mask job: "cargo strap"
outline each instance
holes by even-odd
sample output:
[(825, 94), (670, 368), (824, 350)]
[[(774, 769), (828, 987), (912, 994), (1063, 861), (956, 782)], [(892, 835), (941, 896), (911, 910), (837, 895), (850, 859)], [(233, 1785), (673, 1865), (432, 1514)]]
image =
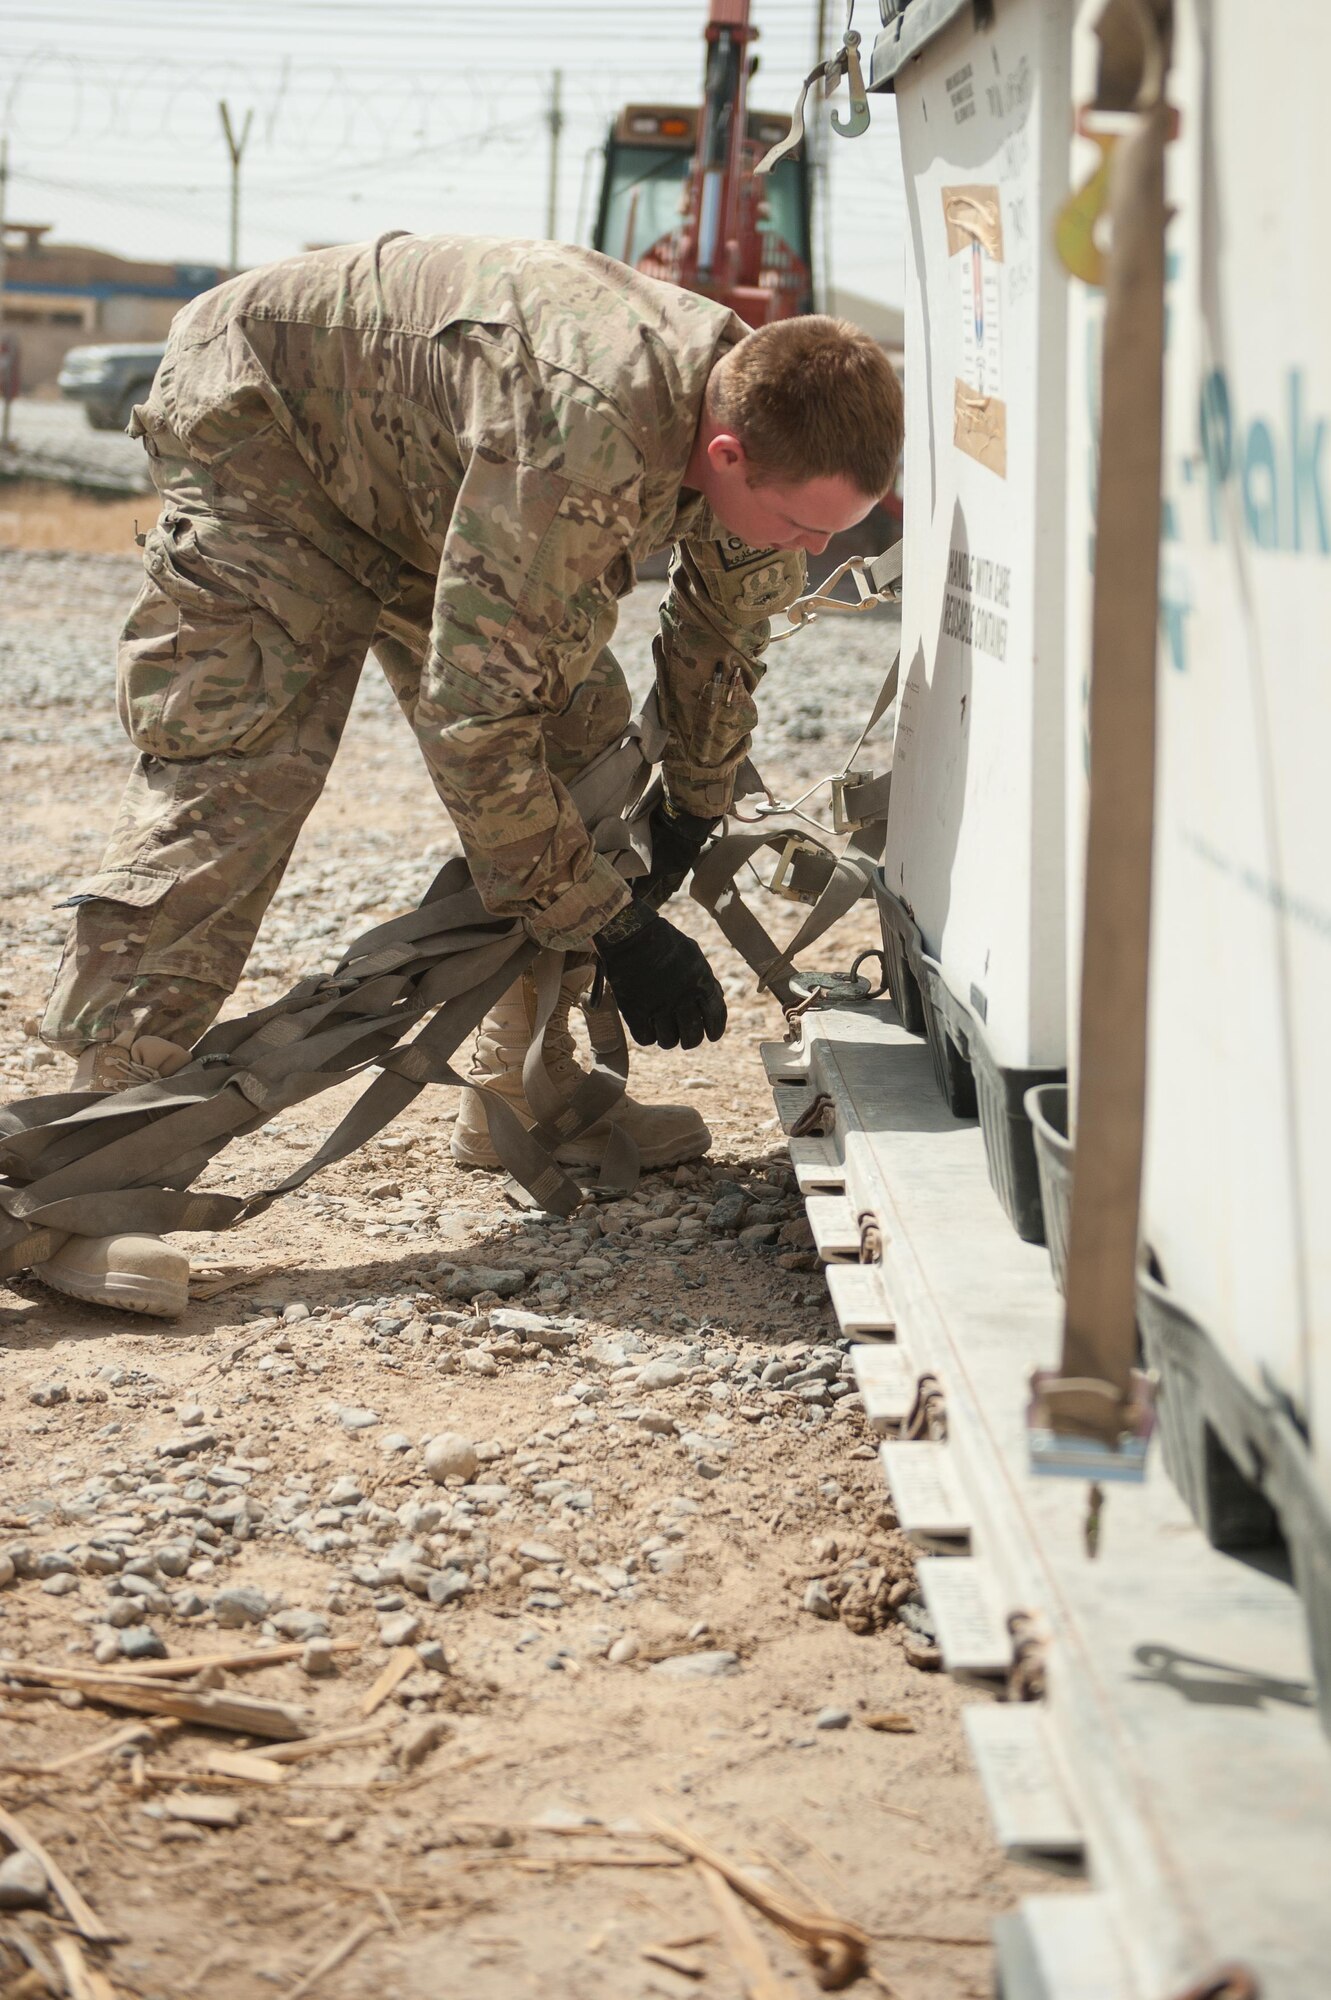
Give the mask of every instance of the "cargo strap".
[(708, 847), (693, 872), (690, 894), (710, 913), (726, 937), (754, 971), (760, 987), (771, 991), (785, 1011), (798, 1006), (802, 998), (789, 983), (795, 959), (853, 907), (855, 902), (872, 892), (872, 870), (882, 850), (883, 828), (879, 823), (856, 834), (840, 857), (824, 850), (822, 861), (823, 886), (806, 920), (788, 945), (780, 947), (741, 898), (734, 881), (741, 867), (765, 847), (781, 850), (791, 839), (808, 840), (808, 823), (801, 815), (773, 813), (754, 824), (728, 822), (722, 834)]
[(1171, 0), (1109, 0), (1095, 27), (1101, 43), (1098, 109), (1137, 113), (1114, 148), (1108, 181), (1110, 236), (1107, 258), (1100, 458), (1094, 573), (1088, 826), (1073, 1189), (1062, 1360), (1057, 1374), (1036, 1377), (1034, 1424), (1111, 1448), (1141, 1433), (1145, 1420), (1136, 1379), (1136, 1270), (1145, 1101), (1147, 994), (1153, 813), (1164, 335), (1165, 150), (1172, 120), (1165, 93), (1171, 46)]
[[(516, 921), (496, 921), (484, 908), (464, 859), (447, 862), (416, 909), (374, 928), (352, 943), (331, 975), (304, 979), (276, 1003), (216, 1025), (195, 1045), (190, 1062), (169, 1077), (108, 1094), (64, 1093), (0, 1107), (0, 1279), (42, 1262), (69, 1233), (94, 1237), (129, 1231), (223, 1231), (245, 1221), (361, 1146), (400, 1113), (428, 1083), (476, 1089), (498, 1158), (534, 1201), (558, 1214), (570, 1214), (585, 1196), (552, 1157), (558, 1145), (592, 1127), (623, 1097), (629, 1054), (618, 1012), (604, 988), (585, 1003), (593, 1067), (566, 1100), (550, 1079), (540, 1050), (566, 965), (565, 954), (540, 950)], [(192, 1191), (192, 1182), (227, 1144), (305, 1099), (379, 1071), (316, 1153), (285, 1178), (246, 1197)], [(626, 876), (643, 871), (648, 845), (633, 814), (665, 739), (653, 695), (638, 720), (568, 788), (601, 851), (617, 854)], [(537, 1016), (524, 1068), (524, 1088), (538, 1123), (529, 1131), (496, 1091), (452, 1068), (452, 1056), (496, 1002), (529, 966), (535, 970)], [(602, 1164), (602, 1185), (618, 1190), (632, 1186), (638, 1170), (636, 1147), (621, 1127), (614, 1126)]]
[[(790, 983), (795, 960), (851, 909), (861, 897), (872, 895), (874, 871), (884, 849), (892, 772), (851, 783), (851, 767), (869, 735), (896, 698), (899, 685), (900, 651), (890, 664), (863, 729), (840, 774), (829, 781), (852, 830), (846, 848), (838, 855), (820, 843), (826, 832), (796, 810), (771, 801), (756, 803), (752, 819), (728, 820), (722, 834), (706, 850), (692, 873), (691, 894), (709, 913), (755, 974), (760, 987), (771, 991), (787, 1013), (805, 1004)], [(814, 851), (804, 854), (805, 876), (819, 884), (811, 912), (788, 945), (780, 948), (742, 899), (735, 884), (740, 869), (766, 847), (781, 851), (795, 843)], [(886, 602), (890, 585), (902, 573), (900, 544), (869, 561), (854, 559), (861, 572), (877, 578)], [(843, 611), (858, 608), (836, 600)]]
[[(446, 863), (416, 909), (371, 929), (350, 946), (330, 975), (303, 979), (279, 1001), (210, 1028), (175, 1074), (109, 1094), (66, 1093), (0, 1106), (0, 1280), (44, 1261), (68, 1235), (101, 1236), (125, 1232), (224, 1231), (248, 1220), (367, 1143), (432, 1083), (476, 1090), (498, 1159), (530, 1201), (554, 1213), (569, 1215), (586, 1197), (553, 1157), (560, 1146), (604, 1119), (624, 1094), (630, 1057), (618, 1009), (600, 978), (582, 1005), (591, 1044), (591, 1069), (567, 1096), (553, 1083), (542, 1046), (567, 967), (587, 959), (539, 949), (517, 921), (496, 921), (484, 908), (464, 859)], [(810, 824), (797, 814), (777, 812), (756, 824), (730, 821), (695, 869), (694, 894), (785, 1008), (799, 1002), (787, 979), (794, 959), (868, 891), (882, 828), (862, 828), (841, 856), (821, 850), (822, 884), (814, 907), (789, 947), (779, 948), (744, 905), (734, 886), (735, 872), (763, 846), (778, 848)], [(568, 787), (597, 846), (631, 879), (649, 866), (650, 773), (666, 742), (654, 694), (627, 733)], [(375, 1072), (364, 1091), (313, 1155), (283, 1179), (245, 1196), (194, 1190), (193, 1182), (225, 1147), (299, 1102)], [(523, 1091), (536, 1122), (529, 1130), (496, 1090), (452, 1067), (455, 1052), (517, 978), (530, 970), (536, 991), (535, 1019), (523, 1066)], [(631, 1190), (641, 1169), (636, 1146), (624, 1126), (612, 1121), (596, 1184), (608, 1193)], [(744, 782), (761, 792), (758, 775), (747, 767)]]

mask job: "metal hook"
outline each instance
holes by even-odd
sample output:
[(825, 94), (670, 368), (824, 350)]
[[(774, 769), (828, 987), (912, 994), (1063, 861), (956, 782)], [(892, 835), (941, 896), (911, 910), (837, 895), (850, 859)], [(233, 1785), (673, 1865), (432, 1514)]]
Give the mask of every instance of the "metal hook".
[(839, 67), (847, 74), (850, 109), (850, 116), (843, 121), (835, 110), (831, 113), (830, 122), (833, 130), (841, 137), (848, 138), (859, 136), (868, 128), (870, 121), (869, 106), (858, 53), (860, 38), (858, 33), (847, 28)]
[(793, 114), (790, 132), (766, 153), (754, 170), (757, 175), (767, 175), (782, 160), (796, 151), (805, 137), (805, 107), (810, 89), (821, 80), (825, 99), (834, 92), (841, 77), (847, 76), (851, 114), (843, 121), (834, 110), (830, 117), (832, 128), (842, 137), (860, 136), (869, 126), (870, 115), (859, 55), (860, 36), (852, 27), (855, 0), (848, 0), (846, 22), (841, 48), (831, 57), (817, 65), (804, 79)]

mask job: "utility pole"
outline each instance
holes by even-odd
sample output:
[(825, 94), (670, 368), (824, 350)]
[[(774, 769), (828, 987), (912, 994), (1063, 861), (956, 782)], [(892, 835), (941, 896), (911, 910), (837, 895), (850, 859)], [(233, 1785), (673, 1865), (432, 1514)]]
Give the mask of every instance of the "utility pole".
[[(814, 209), (810, 231), (813, 271), (814, 306), (818, 312), (831, 312), (831, 199), (829, 151), (823, 121), (811, 116), (806, 127), (805, 147), (809, 173), (810, 197)], [(814, 63), (820, 64), (825, 60), (827, 37), (827, 0), (817, 0)]]
[(558, 68), (553, 73), (547, 121), (550, 136), (546, 217), (546, 237), (553, 239), (557, 232), (557, 207), (559, 144), (564, 121), (561, 105), (562, 73)]
[(5, 316), (5, 288), (7, 269), (7, 188), (9, 169), (9, 138), (7, 132), (0, 136), (0, 327), (3, 327)]
[(236, 276), (239, 266), (239, 225), (240, 171), (242, 159), (252, 124), (253, 109), (247, 110), (238, 139), (233, 128), (228, 104), (224, 99), (218, 106), (223, 131), (231, 163), (229, 250), (229, 275)]
[(0, 351), (0, 374), (5, 378), (0, 385), (0, 396), (3, 400), (3, 415), (0, 419), (0, 447), (8, 450), (11, 440), (12, 366), (9, 349), (3, 333), (5, 318), (5, 287), (7, 271), (7, 188), (9, 168), (9, 139), (7, 130), (0, 138)]

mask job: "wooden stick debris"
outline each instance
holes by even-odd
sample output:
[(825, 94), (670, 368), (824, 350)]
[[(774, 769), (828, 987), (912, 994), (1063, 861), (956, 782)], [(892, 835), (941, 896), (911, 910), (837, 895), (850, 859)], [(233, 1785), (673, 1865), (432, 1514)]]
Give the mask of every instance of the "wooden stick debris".
[[(229, 1673), (246, 1671), (300, 1659), (304, 1651), (304, 1643), (281, 1643), (276, 1645), (245, 1649), (222, 1654), (202, 1654), (145, 1662), (135, 1669), (134, 1678), (170, 1679), (187, 1678), (209, 1669)], [(360, 1641), (345, 1637), (327, 1641), (329, 1650), (335, 1654), (360, 1651)]]
[(300, 1710), (288, 1704), (220, 1691), (192, 1691), (153, 1687), (146, 1690), (119, 1687), (86, 1691), (104, 1703), (142, 1713), (172, 1716), (180, 1721), (237, 1733), (285, 1741), (305, 1736), (309, 1721)]
[(234, 1798), (211, 1796), (201, 1793), (176, 1791), (161, 1798), (161, 1810), (171, 1819), (211, 1828), (229, 1828), (239, 1824), (242, 1809), (241, 1802)]
[(688, 1865), (683, 1857), (642, 1855), (570, 1853), (556, 1857), (535, 1858), (525, 1857), (514, 1860), (506, 1850), (488, 1850), (485, 1856), (487, 1861), (516, 1867), (522, 1873), (557, 1873), (564, 1870), (582, 1867), (613, 1867), (629, 1869), (675, 1869)]
[(517, 1835), (537, 1834), (565, 1838), (614, 1838), (620, 1840), (659, 1840), (660, 1835), (653, 1830), (641, 1827), (610, 1827), (602, 1823), (572, 1824), (549, 1824), (537, 1821), (524, 1822), (494, 1819), (470, 1813), (448, 1815), (448, 1824), (472, 1827), (485, 1831), (500, 1831)]
[(30, 1966), (13, 1984), (6, 1988), (4, 2000), (50, 2000), (52, 1990), (48, 1976), (43, 1972)]
[(309, 1722), (303, 1712), (289, 1704), (223, 1690), (173, 1688), (145, 1678), (112, 1677), (89, 1670), (50, 1668), (6, 1661), (0, 1664), (0, 1673), (55, 1687), (74, 1687), (96, 1701), (133, 1712), (172, 1717), (180, 1721), (252, 1735), (288, 1740), (309, 1735)]
[(379, 1885), (374, 1885), (372, 1890), (373, 1896), (387, 1919), (391, 1929), (399, 1936), (404, 1935), (403, 1925), (387, 1893)]
[[(778, 1817), (776, 1824), (784, 1830), (789, 1838), (807, 1854), (815, 1858), (834, 1881), (840, 1881), (840, 1871), (830, 1855), (809, 1835), (799, 1829), (786, 1817)], [(814, 1894), (806, 1888), (801, 1887), (799, 1893), (809, 1895)], [(819, 1898), (815, 1897), (826, 1910), (831, 1906)], [(786, 1871), (788, 1880), (794, 1882), (795, 1878)]]
[(146, 1727), (151, 1727), (156, 1736), (163, 1737), (179, 1729), (182, 1725), (176, 1718), (165, 1718), (153, 1725), (138, 1723), (125, 1725), (91, 1743), (51, 1761), (40, 1768), (43, 1776), (54, 1776), (80, 1763), (111, 1754), (125, 1745), (141, 1738)]
[(361, 1703), (360, 1712), (362, 1720), (368, 1719), (408, 1674), (420, 1664), (414, 1648), (402, 1647), (395, 1650)]
[(301, 2000), (324, 1976), (344, 1963), (371, 1936), (383, 1929), (383, 1922), (380, 1916), (363, 1921), (327, 1952), (296, 1985), (288, 1990), (285, 2000)]
[(732, 1889), (797, 1942), (813, 1966), (823, 1990), (839, 1990), (863, 1975), (867, 1965), (868, 1934), (858, 1926), (823, 1909), (799, 1907), (733, 1863), (710, 1844), (653, 1816), (649, 1823), (663, 1841), (697, 1861), (707, 1864), (726, 1880)]
[(206, 1268), (190, 1279), (189, 1295), (192, 1301), (208, 1301), (228, 1291), (259, 1282), (281, 1269), (277, 1264), (246, 1267), (220, 1266)]
[(877, 1969), (871, 1966), (866, 1969), (867, 1976), (871, 1982), (875, 1986), (891, 2000), (903, 2000), (899, 1990)]
[(390, 1725), (387, 1717), (378, 1722), (352, 1725), (280, 1744), (266, 1745), (262, 1755), (270, 1761), (283, 1764), (307, 1760), (331, 1751), (373, 1740), (382, 1736)]
[(700, 1981), (705, 1975), (705, 1968), (695, 1961), (685, 1959), (667, 1946), (643, 1946), (639, 1955), (645, 1961), (662, 1966), (684, 1978)]
[(773, 1969), (761, 1940), (726, 1878), (706, 1862), (696, 1861), (696, 1866), (716, 1906), (727, 1946), (743, 1981), (747, 2000), (788, 2000), (789, 1990)]
[(976, 1936), (951, 1936), (920, 1931), (885, 1929), (871, 1933), (876, 1940), (899, 1943), (918, 1943), (936, 1946), (978, 1949), (991, 1949), (993, 1945), (992, 1937)]
[(222, 1749), (211, 1750), (205, 1761), (208, 1772), (224, 1777), (269, 1786), (285, 1783), (289, 1774), (282, 1765), (263, 1755)]
[(73, 1883), (36, 1838), (17, 1817), (0, 1807), (0, 1832), (13, 1848), (24, 1850), (41, 1865), (51, 1886), (80, 1934), (91, 1943), (116, 1942), (121, 1934), (104, 1925)]
[(64, 1975), (69, 1994), (69, 2000), (116, 2000), (115, 1990), (109, 1979), (100, 1969), (89, 1966), (76, 1939), (68, 1937), (60, 1937), (52, 1940), (52, 1950)]
[(826, 1915), (836, 1915), (826, 1898), (816, 1891), (809, 1889), (778, 1856), (753, 1848), (752, 1855), (755, 1861), (774, 1875), (782, 1878), (795, 1895), (801, 1897), (813, 1908)]
[[(0, 1677), (44, 1681), (54, 1686), (114, 1685), (120, 1683), (136, 1685), (146, 1680), (184, 1679), (209, 1669), (225, 1672), (237, 1672), (297, 1660), (303, 1655), (303, 1643), (293, 1642), (237, 1649), (224, 1653), (187, 1655), (143, 1662), (132, 1668), (61, 1667), (38, 1662), (0, 1659)], [(341, 1653), (360, 1651), (360, 1642), (352, 1637), (330, 1640), (330, 1651)]]

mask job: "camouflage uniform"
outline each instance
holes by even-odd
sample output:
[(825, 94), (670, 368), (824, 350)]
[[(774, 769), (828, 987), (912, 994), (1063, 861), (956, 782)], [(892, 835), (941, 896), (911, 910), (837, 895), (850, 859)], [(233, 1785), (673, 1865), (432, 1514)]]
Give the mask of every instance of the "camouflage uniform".
[(252, 271), (200, 298), (178, 316), (151, 397), (135, 414), (163, 507), (144, 549), (145, 581), (121, 637), (119, 714), (139, 755), (100, 871), (85, 883), (42, 1033), (71, 1052), (134, 1031), (194, 1041), (238, 982), (256, 932), (339, 744), (366, 652), (372, 646), (410, 722), (491, 911), (520, 917), (541, 944), (581, 946), (628, 900), (622, 877), (593, 847), (563, 784), (624, 728), (629, 692), (607, 644), (639, 559), (676, 544), (656, 652), (670, 796), (686, 811), (710, 817), (725, 810), (748, 742), (769, 617), (802, 587), (802, 559), (749, 548), (720, 530), (700, 497), (679, 492), (711, 367), (745, 330), (729, 311), (588, 252), (557, 245), (397, 235)]

